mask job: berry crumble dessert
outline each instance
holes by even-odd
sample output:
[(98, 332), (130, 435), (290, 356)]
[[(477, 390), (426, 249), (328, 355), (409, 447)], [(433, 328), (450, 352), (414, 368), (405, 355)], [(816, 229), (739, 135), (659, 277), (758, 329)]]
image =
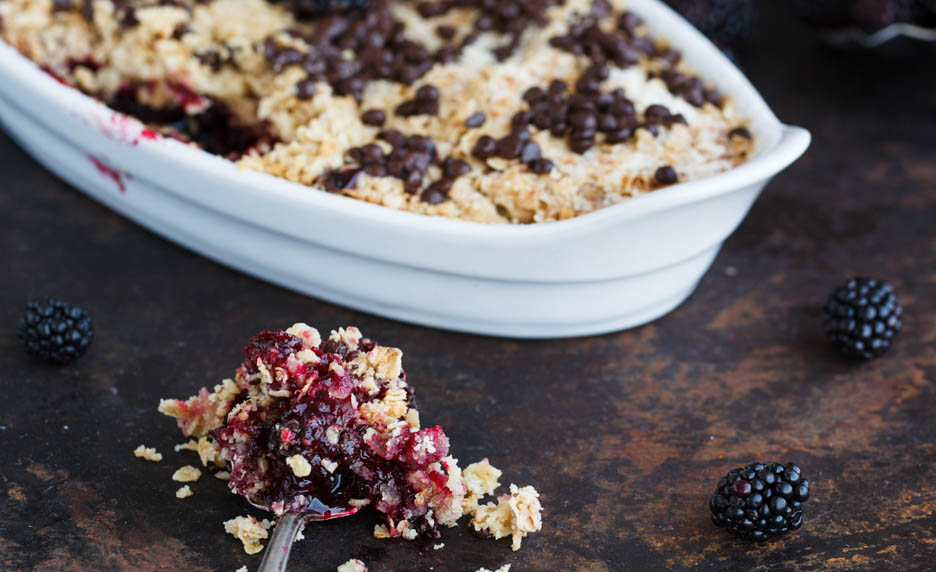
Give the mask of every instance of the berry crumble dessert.
[(58, 79), (150, 125), (154, 130), (236, 161), (241, 168), (266, 173), (311, 187), (406, 211), (486, 223), (534, 223), (571, 218), (677, 182), (707, 177), (744, 163), (753, 147), (746, 120), (729, 100), (693, 73), (665, 40), (652, 37), (639, 15), (627, 10), (626, 0), (331, 0), (0, 0), (3, 39)]
[[(414, 395), (402, 367), (402, 351), (365, 339), (356, 327), (341, 328), (323, 340), (318, 331), (300, 322), (286, 330), (266, 331), (256, 335), (245, 349), (246, 359), (231, 378), (186, 400), (166, 399), (160, 402), (159, 411), (176, 419), (183, 433), (196, 439), (198, 444), (179, 447), (197, 452), (205, 468), (226, 470), (229, 488), (256, 506), (268, 509), (276, 515), (314, 512), (326, 519), (351, 514), (368, 505), (384, 515), (387, 523), (376, 526), (374, 536), (437, 539), (439, 525), (454, 526), (462, 516), (472, 515), (471, 528), (494, 538), (511, 537), (514, 551), (527, 534), (541, 529), (541, 508), (535, 488), (513, 485), (495, 502), (481, 503), (482, 497), (495, 493), (501, 473), (484, 459), (461, 469), (449, 452), (449, 440), (440, 426), (422, 427)], [(253, 517), (240, 517), (225, 523), (225, 529), (242, 540), (249, 553), (260, 551), (267, 528)], [(195, 481), (202, 473), (193, 467), (182, 467), (173, 478), (180, 481)]]

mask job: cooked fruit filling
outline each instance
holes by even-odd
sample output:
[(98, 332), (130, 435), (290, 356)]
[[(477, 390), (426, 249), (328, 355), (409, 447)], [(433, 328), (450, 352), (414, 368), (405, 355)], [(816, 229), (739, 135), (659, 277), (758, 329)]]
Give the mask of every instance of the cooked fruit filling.
[[(474, 515), (481, 509), (496, 513), (499, 505), (478, 506), (479, 497), (494, 492), (500, 472), (483, 461), (469, 466), (463, 473), (449, 453), (449, 440), (440, 426), (422, 428), (412, 392), (402, 368), (402, 351), (365, 339), (355, 327), (341, 328), (323, 341), (316, 329), (298, 323), (287, 330), (265, 331), (254, 337), (245, 349), (246, 357), (233, 378), (225, 380), (211, 392), (204, 390), (187, 400), (161, 400), (159, 411), (176, 418), (184, 434), (199, 438), (197, 449), (204, 463), (226, 468), (230, 472), (229, 487), (252, 503), (278, 515), (287, 512), (314, 512), (326, 518), (370, 505), (386, 516), (389, 536), (437, 538), (439, 524), (453, 525), (464, 514)], [(534, 489), (511, 487), (513, 493), (524, 499), (524, 510), (504, 513), (499, 523), (479, 524), (475, 527), (494, 536), (520, 535), (539, 529), (539, 506)]]

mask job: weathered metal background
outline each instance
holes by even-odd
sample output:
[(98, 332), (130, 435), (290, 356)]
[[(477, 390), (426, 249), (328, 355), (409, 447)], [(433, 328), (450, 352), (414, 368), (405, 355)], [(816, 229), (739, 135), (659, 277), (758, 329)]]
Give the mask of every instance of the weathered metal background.
[[(423, 404), (423, 420), (446, 427), (454, 453), (465, 464), (486, 455), (505, 472), (504, 481), (535, 484), (546, 508), (545, 528), (512, 554), (508, 543), (478, 539), (462, 528), (444, 531), (445, 549), (420, 555), (409, 542), (373, 540), (374, 513), (312, 526), (293, 557), (295, 570), (331, 570), (352, 556), (378, 570), (470, 571), (513, 563), (516, 571), (932, 569), (936, 551), (936, 351), (936, 76), (932, 50), (888, 58), (839, 55), (817, 46), (772, 2), (744, 66), (783, 120), (811, 128), (816, 139), (808, 155), (770, 185), (690, 300), (667, 318), (634, 331), (587, 339), (527, 342), (458, 335), (396, 323), (308, 299), (242, 276), (161, 240), (66, 187), (0, 134), (0, 396), (0, 568), (7, 570), (229, 570), (257, 565), (221, 527), (221, 521), (243, 513), (258, 514), (213, 478), (193, 484), (194, 497), (177, 501), (171, 472), (194, 458), (171, 450), (180, 439), (172, 422), (154, 411), (160, 396), (185, 396), (232, 373), (245, 340), (257, 330), (302, 320), (326, 329), (348, 324), (405, 350), (404, 364)], [(753, 459), (797, 461), (814, 486), (804, 530), (772, 544), (754, 545), (738, 542), (710, 524), (705, 503), (719, 475)], [(892, 280), (907, 310), (905, 330), (890, 355), (862, 366), (838, 358), (823, 342), (819, 304), (833, 285), (856, 272)], [(85, 303), (95, 316), (97, 336), (89, 355), (70, 367), (57, 369), (30, 362), (20, 350), (13, 331), (24, 298), (47, 292)], [(130, 452), (140, 442), (157, 447), (166, 457), (159, 465), (135, 459)]]

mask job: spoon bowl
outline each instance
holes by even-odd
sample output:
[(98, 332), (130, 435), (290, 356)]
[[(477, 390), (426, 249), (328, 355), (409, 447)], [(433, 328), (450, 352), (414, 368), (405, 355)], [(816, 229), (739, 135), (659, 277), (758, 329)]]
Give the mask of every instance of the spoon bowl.
[[(297, 534), (306, 523), (311, 522), (323, 521), (350, 516), (359, 511), (361, 507), (332, 507), (324, 504), (316, 498), (309, 502), (306, 511), (298, 512), (288, 512), (277, 517), (275, 527), (265, 552), (259, 568), (259, 572), (285, 572), (292, 546)], [(255, 506), (266, 511), (270, 508), (251, 502)]]

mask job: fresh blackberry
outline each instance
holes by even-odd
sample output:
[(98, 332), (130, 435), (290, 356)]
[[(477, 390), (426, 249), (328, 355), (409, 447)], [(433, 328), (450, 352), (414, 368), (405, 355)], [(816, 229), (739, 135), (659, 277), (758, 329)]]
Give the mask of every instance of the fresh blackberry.
[(55, 364), (65, 364), (83, 355), (87, 350), (93, 338), (92, 320), (87, 310), (56, 298), (45, 298), (29, 301), (26, 306), (26, 311), (19, 321), (17, 329), (18, 336), (28, 353), (44, 361)]
[(845, 354), (851, 357), (862, 359), (871, 359), (885, 353), (902, 326), (901, 318), (903, 311), (891, 285), (885, 282), (879, 282), (872, 279), (858, 277), (835, 289), (825, 303), (825, 330), (831, 341)]
[(810, 496), (809, 483), (801, 475), (800, 468), (793, 464), (765, 463), (756, 462), (733, 470), (719, 480), (716, 490), (709, 502), (713, 522), (718, 526), (725, 528), (731, 533), (749, 540), (765, 540), (778, 537), (800, 528), (804, 520), (802, 505)]
[(750, 36), (752, 30), (754, 18), (754, 0), (667, 0), (667, 3), (688, 20), (722, 49), (730, 54), (745, 39)]
[(286, 5), (295, 13), (297, 17), (314, 17), (355, 8), (365, 8), (369, 5), (369, 0), (287, 0)]

